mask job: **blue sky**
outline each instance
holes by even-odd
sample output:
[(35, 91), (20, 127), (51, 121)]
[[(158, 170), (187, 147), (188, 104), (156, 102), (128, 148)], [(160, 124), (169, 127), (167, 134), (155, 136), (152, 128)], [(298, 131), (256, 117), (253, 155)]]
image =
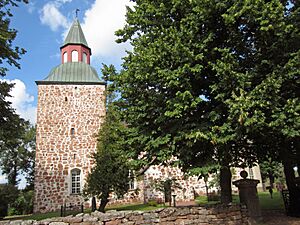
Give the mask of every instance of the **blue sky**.
[[(14, 16), (11, 20), (11, 28), (15, 28), (18, 32), (17, 36), (13, 44), (16, 46), (23, 47), (27, 52), (19, 62), (22, 65), (20, 70), (13, 67), (8, 67), (9, 71), (4, 79), (15, 84), (15, 88), (11, 92), (12, 97), (10, 100), (17, 113), (34, 124), (36, 120), (37, 94), (37, 87), (34, 81), (44, 79), (53, 67), (60, 64), (60, 47), (69, 28), (75, 17), (75, 9), (79, 9), (78, 17), (88, 43), (92, 51), (91, 65), (96, 69), (101, 77), (100, 70), (102, 63), (109, 64), (113, 64), (120, 69), (121, 59), (125, 54), (125, 49), (130, 49), (130, 44), (116, 44), (115, 41), (114, 31), (123, 27), (125, 20), (126, 5), (133, 5), (127, 0), (30, 0), (29, 5), (21, 4), (12, 10)], [(0, 175), (0, 183), (5, 182), (5, 177)], [(24, 181), (22, 181), (20, 186), (24, 188)]]
[(78, 16), (90, 48), (92, 49), (92, 58), (91, 65), (100, 73), (101, 63), (114, 64), (118, 68), (121, 63), (121, 59), (125, 54), (125, 49), (130, 49), (129, 44), (116, 44), (115, 41), (114, 31), (123, 26), (125, 22), (125, 4), (130, 5), (129, 0), (47, 0), (30, 0), (30, 4), (19, 4), (19, 8), (13, 8), (13, 12), (14, 16), (11, 20), (11, 27), (19, 31), (13, 45), (25, 48), (27, 52), (20, 61), (21, 67), (19, 70), (10, 66), (8, 74), (5, 79), (16, 83), (16, 87), (12, 92), (13, 98), (11, 100), (18, 113), (23, 117), (35, 124), (35, 114), (37, 99), (37, 87), (34, 81), (44, 79), (53, 67), (60, 64), (60, 47), (69, 28), (75, 17), (75, 9), (80, 9)]

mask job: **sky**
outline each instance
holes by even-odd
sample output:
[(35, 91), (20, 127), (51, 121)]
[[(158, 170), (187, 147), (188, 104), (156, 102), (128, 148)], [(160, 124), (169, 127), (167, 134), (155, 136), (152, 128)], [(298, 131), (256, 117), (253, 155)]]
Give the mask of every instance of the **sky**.
[[(13, 96), (9, 99), (16, 111), (21, 117), (27, 119), (34, 125), (36, 121), (37, 93), (37, 86), (34, 81), (41, 80), (47, 77), (52, 68), (60, 64), (60, 48), (71, 25), (75, 18), (75, 11), (79, 8), (78, 17), (89, 46), (92, 50), (91, 63), (101, 77), (100, 70), (103, 64), (112, 64), (119, 68), (122, 62), (122, 57), (125, 56), (125, 50), (131, 50), (129, 43), (121, 44), (115, 43), (116, 37), (113, 33), (124, 26), (125, 22), (126, 5), (132, 7), (133, 3), (128, 0), (29, 0), (29, 4), (20, 3), (18, 7), (12, 9), (11, 27), (18, 31), (17, 36), (13, 43), (16, 46), (22, 47), (27, 51), (25, 55), (22, 55), (19, 61), (21, 68), (20, 70), (13, 67), (8, 67), (9, 71), (4, 78), (7, 82), (16, 83), (10, 94)], [(0, 176), (0, 183), (5, 182), (5, 176)], [(20, 187), (24, 186), (24, 180), (22, 180)]]

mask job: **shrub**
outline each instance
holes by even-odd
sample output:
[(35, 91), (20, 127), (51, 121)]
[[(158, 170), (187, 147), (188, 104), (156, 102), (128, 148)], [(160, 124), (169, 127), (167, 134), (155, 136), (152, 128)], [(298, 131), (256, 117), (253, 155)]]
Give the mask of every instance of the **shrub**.
[(8, 210), (8, 204), (10, 204), (13, 202), (14, 202), (18, 195), (18, 190), (15, 186), (7, 184), (0, 184), (0, 218), (7, 216)]
[(147, 204), (149, 205), (147, 206), (152, 206), (156, 207), (158, 204), (156, 200), (154, 199), (150, 199)]

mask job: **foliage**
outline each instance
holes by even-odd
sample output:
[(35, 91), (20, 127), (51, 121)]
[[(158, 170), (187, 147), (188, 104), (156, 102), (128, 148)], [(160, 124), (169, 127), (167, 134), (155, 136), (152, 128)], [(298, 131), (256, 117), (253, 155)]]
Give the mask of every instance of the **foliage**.
[(86, 185), (84, 189), (85, 195), (92, 196), (97, 196), (101, 201), (99, 210), (103, 212), (108, 200), (109, 195), (113, 193), (119, 197), (125, 194), (129, 188), (129, 174), (128, 159), (125, 155), (126, 146), (124, 146), (125, 141), (123, 133), (126, 129), (125, 124), (120, 121), (119, 115), (114, 106), (112, 93), (108, 91), (107, 100), (108, 98), (107, 113), (105, 119), (100, 128), (98, 139), (97, 151), (94, 156), (95, 165), (90, 174), (88, 175)]
[(33, 190), (29, 190), (31, 191), (20, 191), (20, 192), (16, 200), (10, 204), (9, 212), (8, 215), (22, 215), (31, 214), (33, 211)]
[(276, 155), (274, 148), (265, 148), (266, 143), (271, 143), (282, 135), (283, 139), (299, 137), (299, 99), (296, 93), (299, 88), (299, 20), (298, 16), (299, 2), (287, 7), (288, 1), (245, 0), (241, 1), (186, 0), (136, 1), (133, 9), (128, 8), (126, 24), (123, 29), (118, 31), (119, 42), (131, 41), (133, 48), (124, 59), (120, 74), (112, 73), (109, 78), (120, 92), (121, 96), (119, 103), (128, 127), (133, 131), (127, 142), (140, 148), (133, 148), (132, 158), (138, 159), (140, 165), (167, 161), (173, 156), (177, 156), (184, 169), (205, 166), (213, 157), (220, 166), (220, 173), (221, 192), (224, 202), (230, 201), (230, 181), (231, 177), (229, 166), (251, 166), (260, 158), (270, 155)]
[[(11, 7), (16, 7), (18, 2), (22, 2), (27, 3), (27, 0), (1, 0), (0, 3), (0, 65), (0, 77), (5, 76), (8, 70), (4, 64), (12, 65), (20, 69), (20, 64), (16, 61), (20, 59), (20, 55), (24, 54), (25, 50), (21, 48), (13, 46), (13, 42), (16, 36), (17, 32), (15, 29), (10, 28), (10, 19), (12, 18)], [(0, 140), (6, 140), (10, 134), (11, 133), (7, 131), (13, 130), (18, 127), (18, 123), (16, 123), (16, 115), (11, 107), (11, 103), (6, 100), (13, 85), (2, 81), (0, 81), (0, 115), (1, 113), (0, 122)]]
[(283, 173), (283, 169), (282, 164), (276, 161), (270, 159), (265, 161), (264, 161), (259, 164), (260, 166), (260, 170), (263, 182), (264, 180), (265, 182), (267, 178), (268, 179), (270, 183), (270, 187), (274, 188), (274, 184), (277, 178), (281, 180), (284, 175)]
[[(9, 101), (7, 101), (7, 97), (11, 97), (9, 93), (14, 84), (8, 84), (8, 83), (4, 81), (0, 81), (0, 115), (1, 113), (0, 122), (0, 146), (1, 162), (7, 164), (2, 166), (3, 172), (7, 174), (10, 183), (14, 184), (18, 183), (16, 181), (17, 168), (13, 168), (13, 167), (10, 163), (8, 157), (14, 157), (13, 154), (6, 155), (8, 152), (2, 149), (5, 144), (5, 148), (11, 145), (11, 141), (15, 139), (20, 137), (20, 132), (18, 131), (23, 129), (24, 120), (22, 119), (16, 114)], [(13, 45), (13, 42), (17, 35), (17, 31), (9, 26), (13, 15), (10, 8), (17, 7), (19, 2), (28, 3), (28, 0), (1, 0), (0, 3), (0, 77), (6, 75), (8, 71), (7, 66), (14, 66), (20, 68), (19, 60), (21, 55), (25, 53), (25, 49)], [(9, 169), (10, 166), (12, 166), (12, 168)]]
[(17, 176), (21, 173), (26, 174), (28, 180), (32, 186), (33, 180), (34, 159), (35, 147), (35, 127), (31, 126), (29, 122), (22, 119), (16, 115), (16, 123), (18, 123), (18, 129), (12, 131), (14, 132), (12, 136), (0, 143), (0, 157), (2, 174), (3, 173), (7, 175), (8, 183), (14, 185), (18, 184)]
[(15, 199), (17, 199), (18, 194), (18, 190), (15, 186), (8, 184), (0, 184), (0, 218), (1, 218), (6, 216), (8, 211), (8, 204), (9, 204), (15, 201)]
[(150, 199), (147, 204), (148, 206), (152, 206), (156, 207), (158, 204), (156, 200), (154, 199)]
[[(18, 32), (14, 29), (10, 28), (10, 20), (13, 15), (11, 12), (11, 7), (16, 7), (19, 5), (16, 3), (21, 2), (28, 3), (28, 0), (1, 0), (0, 5), (0, 59), (0, 63), (2, 66), (4, 62), (10, 65), (12, 65), (18, 68), (20, 68), (20, 64), (16, 61), (20, 59), (20, 55), (24, 54), (25, 52), (24, 48), (14, 47), (12, 43), (16, 37), (17, 33)], [(1, 66), (0, 69), (0, 76), (5, 76), (7, 71), (7, 68)]]

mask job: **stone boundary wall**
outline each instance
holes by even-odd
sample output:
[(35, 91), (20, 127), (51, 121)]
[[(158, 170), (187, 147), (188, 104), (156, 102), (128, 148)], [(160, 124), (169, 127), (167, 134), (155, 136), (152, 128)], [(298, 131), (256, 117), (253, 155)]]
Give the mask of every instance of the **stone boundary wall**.
[(152, 224), (171, 225), (183, 225), (187, 224), (204, 225), (250, 225), (249, 218), (247, 214), (247, 210), (244, 206), (236, 205), (229, 205), (227, 206), (221, 205), (216, 206), (198, 207), (172, 207), (149, 211), (141, 212), (143, 211), (110, 211), (103, 213), (96, 211), (90, 214), (83, 214), (83, 213), (73, 216), (51, 218), (40, 221), (26, 220), (28, 221), (0, 221), (0, 225), (117, 225), (121, 224), (132, 225)]

